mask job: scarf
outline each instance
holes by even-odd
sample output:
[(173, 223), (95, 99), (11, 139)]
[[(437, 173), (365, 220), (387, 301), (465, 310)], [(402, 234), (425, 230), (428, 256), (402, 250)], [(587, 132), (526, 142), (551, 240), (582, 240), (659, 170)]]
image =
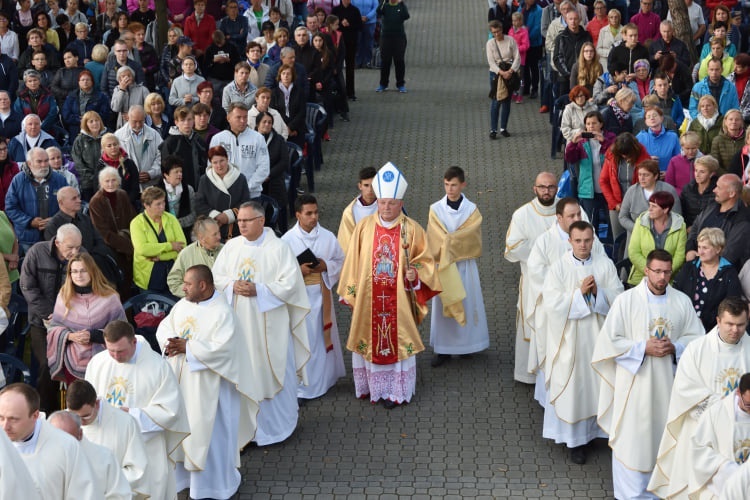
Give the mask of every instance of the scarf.
[(281, 91), (284, 97), (285, 109), (285, 113), (288, 118), (290, 116), (289, 105), (290, 99), (290, 95), (294, 85), (292, 82), (287, 89), (280, 81), (278, 87)]
[(251, 62), (249, 59), (247, 59), (247, 63), (253, 68), (257, 70), (259, 67), (261, 63), (260, 60), (256, 63)]
[(227, 172), (222, 179), (210, 166), (206, 170), (206, 176), (213, 185), (222, 192), (229, 195), (228, 189), (238, 180), (240, 174), (239, 169), (230, 163)]
[(708, 118), (699, 113), (697, 117), (698, 122), (702, 125), (705, 130), (708, 130), (714, 126), (716, 122), (719, 114), (717, 110), (712, 117)]
[(621, 124), (630, 118), (630, 114), (622, 110), (618, 105), (615, 100), (611, 101), (610, 106), (614, 114), (617, 119)]
[(92, 287), (91, 285), (85, 286), (80, 286), (73, 284), (74, 290), (77, 294), (91, 294), (92, 292)]
[(117, 159), (113, 159), (107, 156), (108, 155), (104, 152), (102, 152), (101, 160), (108, 165), (114, 168), (119, 168), (124, 160), (128, 156), (125, 150), (121, 148), (120, 151), (120, 157)]

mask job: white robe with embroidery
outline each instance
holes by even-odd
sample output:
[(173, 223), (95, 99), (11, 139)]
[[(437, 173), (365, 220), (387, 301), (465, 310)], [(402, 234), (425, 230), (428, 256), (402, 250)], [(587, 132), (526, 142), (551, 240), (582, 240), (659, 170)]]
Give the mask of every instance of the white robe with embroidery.
[(750, 453), (750, 416), (739, 408), (739, 397), (735, 392), (707, 409), (700, 418), (691, 442), (690, 451), (692, 468), (688, 476), (688, 490), (691, 499), (710, 499), (720, 497), (735, 500), (747, 498), (747, 490), (740, 496), (727, 496), (724, 488), (731, 478), (746, 468), (748, 454)]
[[(87, 498), (100, 498), (96, 488), (92, 469), (86, 457), (75, 438), (51, 425), (40, 416), (36, 422), (34, 432), (30, 440), (25, 442), (14, 442), (13, 444), (24, 462), (43, 500), (77, 500)], [(28, 484), (20, 490), (15, 492), (14, 498), (25, 498), (25, 492), (33, 489), (32, 484)]]
[(170, 457), (190, 431), (187, 416), (177, 380), (166, 361), (153, 351), (145, 338), (137, 336), (137, 351), (130, 361), (119, 363), (105, 351), (94, 356), (88, 366), (85, 377), (94, 387), (101, 398), (115, 407), (127, 407), (139, 425), (148, 456), (148, 490), (153, 498), (171, 499), (176, 498), (176, 487), (173, 462)]
[[(612, 305), (603, 326), (594, 350), (592, 365), (601, 378), (598, 408), (598, 423), (608, 435), (613, 457), (613, 478), (616, 498), (626, 498), (632, 493), (644, 496), (650, 475), (654, 469), (659, 443), (666, 423), (668, 406), (676, 365), (686, 345), (705, 334), (688, 296), (668, 286), (665, 295), (655, 296), (649, 291), (645, 279), (642, 283), (618, 296)], [(670, 338), (675, 347), (675, 355), (658, 358), (644, 355), (647, 339), (657, 336)]]
[(527, 261), (535, 240), (540, 235), (556, 222), (555, 211), (555, 204), (548, 207), (541, 205), (536, 198), (515, 210), (506, 234), (505, 258), (510, 262), (519, 262), (521, 267), (521, 275), (519, 282), (516, 321), (514, 379), (522, 383), (533, 384), (535, 380), (534, 375), (528, 372), (529, 346), (531, 335), (530, 327), (526, 322), (527, 312), (534, 304), (529, 302), (530, 298), (528, 291), (530, 283), (529, 281)]
[(727, 344), (719, 338), (717, 326), (705, 336), (689, 344), (680, 359), (676, 372), (670, 400), (667, 424), (661, 439), (656, 465), (648, 489), (661, 497), (672, 497), (678, 494), (683, 497), (687, 496), (688, 477), (692, 468), (690, 460), (690, 440), (694, 433), (700, 416), (708, 407), (736, 390), (741, 376), (750, 370), (750, 337), (743, 335), (737, 344)]
[(24, 500), (42, 500), (42, 495), (36, 486), (28, 469), (24, 461), (4, 431), (0, 431), (0, 500), (12, 500), (18, 497), (19, 492), (23, 491)]
[[(238, 324), (247, 337), (248, 351), (244, 357), (252, 372), (251, 399), (260, 405), (254, 441), (260, 446), (281, 442), (291, 435), (296, 427), (298, 418), (297, 389), (299, 382), (307, 384), (306, 365), (310, 356), (309, 341), (304, 319), (310, 308), (303, 280), (296, 258), (288, 244), (278, 239), (268, 227), (256, 241), (249, 241), (243, 237), (232, 238), (223, 248), (217, 258), (213, 268), (214, 279), (217, 290), (223, 291), (237, 315)], [(233, 283), (239, 279), (255, 283), (258, 296), (246, 297), (233, 294)]]
[[(440, 295), (435, 296), (432, 300), (431, 310), (430, 341), (435, 353), (457, 355), (474, 353), (487, 349), (489, 345), (489, 333), (483, 296), (476, 259), (465, 259), (455, 263), (466, 293), (463, 303), (466, 321), (466, 325), (462, 326), (454, 319), (442, 315), (443, 303)], [(454, 233), (472, 214), (477, 209), (476, 205), (464, 196), (457, 211), (450, 207), (446, 197), (431, 205), (430, 209), (445, 227), (449, 233)]]
[[(544, 373), (548, 396), (544, 419), (543, 436), (558, 443), (564, 443), (571, 448), (583, 445), (598, 437), (607, 437), (596, 424), (599, 389), (599, 379), (590, 364), (595, 342), (610, 306), (623, 289), (612, 261), (606, 257), (593, 256), (585, 261), (577, 260), (569, 250), (550, 267), (543, 285), (542, 304), (536, 315), (544, 317), (546, 344), (547, 349)], [(597, 288), (597, 295), (584, 296), (580, 289), (582, 281), (590, 276), (594, 276)]]
[(148, 465), (148, 457), (144, 441), (138, 423), (130, 414), (115, 408), (101, 399), (97, 404), (99, 408), (96, 420), (87, 425), (82, 425), (83, 434), (85, 438), (93, 443), (100, 445), (112, 451), (126, 478), (133, 494), (137, 498), (145, 498), (149, 496)]
[(305, 232), (298, 223), (281, 238), (290, 245), (293, 254), (298, 255), (309, 249), (316, 257), (325, 261), (327, 270), (320, 274), (323, 282), (327, 288), (331, 304), (331, 318), (332, 324), (330, 334), (333, 345), (333, 349), (328, 352), (324, 337), (323, 292), (320, 284), (305, 285), (311, 309), (305, 319), (310, 345), (311, 356), (307, 365), (308, 385), (300, 384), (297, 390), (297, 397), (305, 399), (315, 399), (325, 394), (342, 377), (346, 375), (342, 349), (336, 320), (332, 290), (338, 281), (345, 255), (334, 234), (318, 224), (310, 233)]
[(84, 437), (79, 443), (91, 466), (94, 478), (99, 487), (99, 493), (104, 496), (97, 497), (107, 500), (130, 500), (133, 496), (128, 482), (112, 451), (102, 446), (91, 442)]
[(740, 468), (727, 479), (718, 498), (721, 500), (733, 500), (745, 498), (745, 497), (750, 489), (750, 461), (746, 461)]

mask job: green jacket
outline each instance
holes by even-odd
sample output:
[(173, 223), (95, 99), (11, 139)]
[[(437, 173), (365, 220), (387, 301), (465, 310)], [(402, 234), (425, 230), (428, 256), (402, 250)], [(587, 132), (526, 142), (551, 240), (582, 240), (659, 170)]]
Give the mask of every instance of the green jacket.
[(134, 282), (140, 289), (147, 289), (154, 264), (149, 258), (158, 256), (160, 261), (176, 260), (178, 253), (172, 249), (172, 242), (180, 241), (186, 245), (185, 235), (176, 217), (165, 211), (162, 215), (162, 225), (167, 241), (159, 244), (155, 230), (158, 231), (157, 224), (147, 216), (144, 212), (135, 217), (130, 223), (130, 233), (134, 251), (133, 276)]
[(722, 131), (716, 136), (712, 142), (710, 153), (713, 157), (717, 159), (719, 163), (719, 168), (716, 174), (718, 177), (726, 173), (730, 165), (735, 154), (740, 151), (745, 144), (745, 132), (740, 137), (733, 139)]
[[(643, 280), (646, 263), (646, 257), (650, 251), (655, 249), (655, 242), (651, 230), (651, 223), (647, 211), (639, 216), (634, 226), (628, 249), (628, 255), (632, 264), (630, 274), (627, 281), (632, 285), (637, 285)], [(673, 256), (672, 268), (672, 276), (676, 276), (685, 261), (687, 233), (683, 217), (676, 213), (670, 213), (671, 219), (671, 225), (663, 248)]]

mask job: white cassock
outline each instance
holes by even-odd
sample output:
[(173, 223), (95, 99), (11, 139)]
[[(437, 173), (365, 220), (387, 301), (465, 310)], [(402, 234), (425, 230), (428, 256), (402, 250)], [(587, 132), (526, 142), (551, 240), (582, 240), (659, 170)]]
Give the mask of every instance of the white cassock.
[(734, 392), (738, 386), (741, 376), (750, 370), (750, 337), (743, 335), (737, 344), (728, 344), (722, 341), (718, 334), (718, 327), (714, 327), (707, 335), (689, 344), (682, 355), (675, 376), (670, 401), (666, 427), (662, 436), (655, 468), (648, 489), (661, 497), (685, 496), (687, 493), (688, 477), (692, 468), (690, 461), (690, 440), (694, 433), (700, 416), (706, 409), (724, 397)]
[[(476, 259), (458, 255), (443, 256), (441, 251), (441, 261), (454, 261), (466, 295), (462, 302), (466, 324), (463, 326), (452, 317), (447, 317), (441, 313), (444, 309), (442, 295), (438, 295), (433, 298), (431, 308), (430, 343), (436, 353), (455, 355), (468, 354), (486, 350), (489, 346), (489, 334), (484, 303)], [(428, 239), (432, 237), (434, 228), (430, 227), (434, 216), (447, 232), (442, 252), (456, 251), (461, 244), (462, 233), (459, 229), (474, 213), (478, 213), (478, 220), (481, 225), (481, 217), (475, 204), (464, 196), (457, 210), (449, 206), (446, 197), (430, 206), (430, 219), (427, 230)], [(447, 282), (442, 282), (446, 294)]]
[(249, 367), (238, 354), (247, 351), (246, 338), (236, 327), (235, 315), (221, 292), (215, 291), (212, 297), (197, 304), (182, 298), (157, 328), (157, 338), (163, 351), (168, 338), (178, 337), (186, 340), (186, 353), (168, 357), (167, 361), (178, 379), (190, 426), (191, 434), (181, 442), (172, 458), (176, 463), (177, 491), (190, 487), (190, 498), (229, 498), (236, 492), (241, 481), (239, 452), (253, 437), (259, 406), (246, 395), (251, 391), (252, 377)]
[(148, 456), (143, 438), (137, 421), (128, 413), (114, 407), (100, 399), (97, 403), (98, 407), (97, 419), (88, 425), (82, 425), (83, 435), (87, 440), (111, 450), (121, 468), (135, 498), (145, 498), (149, 497), (148, 462)]
[[(100, 498), (96, 489), (93, 473), (90, 464), (75, 438), (51, 425), (40, 416), (36, 422), (34, 431), (29, 441), (13, 443), (27, 467), (33, 481), (44, 500), (72, 500)], [(21, 489), (24, 493), (16, 492), (15, 498), (25, 498), (25, 491), (33, 488), (30, 484)]]
[[(607, 436), (596, 423), (599, 389), (599, 379), (590, 363), (595, 343), (610, 306), (623, 289), (614, 265), (608, 257), (591, 256), (585, 261), (577, 260), (569, 250), (550, 267), (544, 282), (542, 306), (536, 314), (545, 316), (545, 333), (547, 350), (544, 373), (548, 396), (544, 417), (543, 437), (565, 444), (571, 448), (586, 444), (596, 438)], [(583, 295), (580, 288), (582, 281), (589, 276), (594, 276), (598, 292), (595, 296), (591, 294)]]
[[(235, 312), (241, 329), (247, 336), (248, 351), (246, 360), (252, 372), (252, 400), (260, 404), (254, 441), (260, 446), (281, 442), (291, 435), (296, 427), (298, 418), (297, 387), (300, 380), (306, 384), (307, 379), (305, 366), (310, 356), (308, 336), (304, 319), (310, 308), (302, 276), (296, 258), (288, 244), (278, 239), (270, 228), (265, 228), (261, 236), (253, 242), (239, 236), (229, 240), (220, 252), (212, 269), (216, 288), (224, 293)], [(257, 296), (246, 297), (233, 294), (233, 283), (238, 279), (250, 281), (256, 285)]]
[(139, 425), (148, 457), (148, 490), (152, 498), (171, 500), (177, 496), (174, 472), (174, 463), (170, 456), (190, 432), (187, 416), (177, 381), (167, 362), (152, 350), (148, 342), (142, 336), (137, 336), (136, 352), (129, 362), (118, 363), (105, 351), (94, 356), (87, 367), (85, 379), (93, 385), (98, 395), (114, 407), (127, 407)]
[(726, 481), (719, 496), (719, 500), (734, 500), (746, 498), (747, 495), (750, 490), (750, 461), (747, 461), (739, 467), (739, 470), (732, 474)]
[(535, 382), (535, 376), (528, 372), (529, 346), (531, 335), (530, 327), (526, 324), (527, 310), (533, 307), (533, 302), (529, 302), (529, 282), (527, 261), (535, 240), (540, 235), (556, 222), (555, 209), (555, 204), (543, 207), (536, 198), (516, 210), (513, 215), (506, 234), (505, 259), (511, 262), (519, 262), (521, 267), (521, 275), (519, 282), (516, 321), (514, 380), (531, 385)]
[[(664, 295), (652, 295), (644, 279), (640, 284), (618, 296), (612, 305), (597, 340), (591, 364), (601, 378), (598, 408), (598, 423), (609, 436), (609, 444), (612, 449), (614, 494), (616, 498), (655, 498), (645, 491), (656, 460), (659, 443), (667, 420), (668, 404), (677, 364), (687, 344), (705, 335), (703, 327), (694, 311), (691, 301), (685, 294), (668, 286)], [(645, 355), (646, 342), (651, 338), (669, 338), (675, 346), (676, 355), (659, 358)]]
[(130, 500), (133, 496), (128, 482), (112, 451), (102, 446), (91, 442), (84, 437), (79, 442), (80, 446), (87, 458), (90, 464), (99, 489), (100, 498), (107, 500)]
[(364, 205), (361, 200), (361, 197), (357, 197), (344, 209), (337, 234), (337, 238), (340, 245), (344, 252), (347, 250), (355, 227), (358, 222), (364, 218), (377, 212), (377, 200), (369, 205)]
[[(308, 386), (300, 384), (297, 390), (297, 397), (305, 399), (314, 399), (323, 395), (336, 384), (337, 380), (346, 375), (342, 349), (334, 310), (332, 290), (338, 282), (345, 255), (334, 234), (318, 224), (308, 234), (297, 224), (281, 237), (291, 248), (294, 255), (299, 255), (308, 249), (318, 258), (325, 261), (327, 270), (321, 273), (314, 273), (304, 277), (305, 286), (311, 309), (305, 320), (308, 335), (310, 351), (310, 359), (307, 365)], [(327, 335), (323, 328), (330, 325)]]
[[(527, 363), (529, 373), (536, 373), (535, 392), (534, 397), (545, 409), (547, 404), (547, 393), (544, 366), (547, 353), (545, 314), (536, 314), (541, 308), (544, 283), (549, 268), (567, 252), (571, 250), (568, 233), (562, 230), (558, 223), (555, 223), (536, 239), (532, 247), (527, 263), (528, 287), (526, 288), (527, 300), (526, 316), (524, 320), (529, 334), (529, 347)], [(595, 257), (607, 258), (606, 253), (600, 241), (595, 236), (592, 253)]]
[(15, 447), (5, 433), (0, 430), (0, 500), (13, 500), (17, 499), (21, 490), (25, 500), (40, 500), (43, 498), (41, 493), (38, 489), (24, 461)]
[(741, 496), (729, 496), (724, 487), (737, 474), (747, 475), (741, 470), (746, 469), (747, 459), (750, 452), (750, 416), (739, 408), (739, 397), (735, 392), (707, 409), (700, 418), (691, 442), (690, 452), (692, 468), (688, 478), (688, 489), (691, 499), (707, 499), (720, 497), (732, 500), (740, 500), (748, 498), (748, 489)]

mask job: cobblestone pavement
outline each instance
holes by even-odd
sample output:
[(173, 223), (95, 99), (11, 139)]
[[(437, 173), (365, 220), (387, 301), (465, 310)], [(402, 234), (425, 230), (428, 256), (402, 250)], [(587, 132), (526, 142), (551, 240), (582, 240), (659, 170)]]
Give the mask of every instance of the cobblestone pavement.
[[(429, 204), (443, 196), (442, 174), (449, 165), (459, 165), (468, 172), (467, 196), (477, 203), (484, 216), (484, 255), (479, 262), (492, 341), (490, 349), (465, 360), (457, 358), (437, 369), (430, 368), (431, 349), (418, 356), (417, 393), (410, 404), (390, 411), (354, 397), (350, 355), (345, 353), (348, 374), (328, 394), (301, 407), (298, 430), (283, 444), (251, 449), (243, 456), (240, 498), (463, 498), (612, 498), (609, 448), (604, 441), (598, 441), (585, 466), (572, 465), (565, 448), (541, 437), (543, 411), (532, 399), (532, 388), (512, 381), (515, 305), (519, 269), (503, 259), (504, 239), (512, 211), (530, 198), (534, 174), (543, 169), (561, 170), (561, 162), (549, 162), (549, 116), (538, 114), (539, 100), (528, 100), (512, 106), (509, 128), (512, 137), (489, 141), (488, 73), (485, 53), (487, 1), (483, 0), (407, 0), (411, 18), (407, 23), (407, 95), (392, 90), (377, 95), (378, 70), (356, 70), (357, 102), (351, 103), (351, 124), (338, 121), (324, 147), (325, 163), (315, 180), (323, 225), (336, 232), (342, 210), (355, 195), (357, 170), (366, 165), (380, 166), (389, 160), (401, 168), (410, 184), (405, 201), (408, 214), (426, 226)], [(342, 344), (348, 332), (349, 312), (337, 309)], [(426, 345), (429, 338), (429, 317), (421, 328)]]

